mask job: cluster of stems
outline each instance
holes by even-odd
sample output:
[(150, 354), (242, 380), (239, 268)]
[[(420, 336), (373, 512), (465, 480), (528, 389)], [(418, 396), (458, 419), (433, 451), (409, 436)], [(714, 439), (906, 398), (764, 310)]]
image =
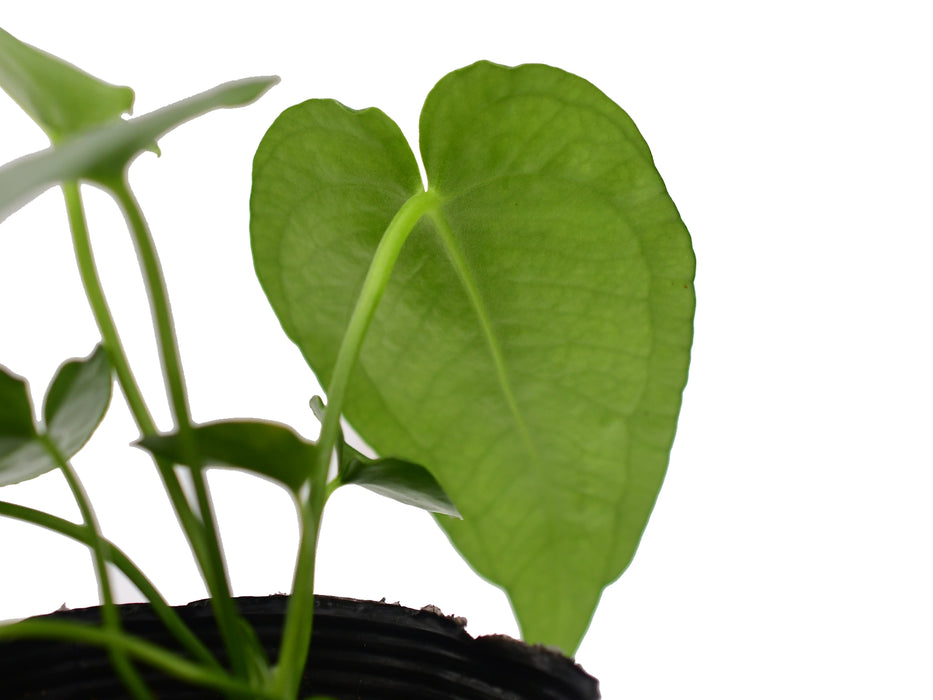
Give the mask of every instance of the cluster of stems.
[[(188, 469), (180, 469), (166, 460), (154, 457), (156, 467), (208, 591), (229, 663), (226, 669), (190, 630), (147, 577), (117, 546), (102, 536), (89, 500), (75, 470), (49, 439), (44, 440), (64, 474), (79, 507), (84, 525), (79, 525), (24, 506), (0, 502), (0, 514), (49, 528), (88, 545), (92, 552), (102, 605), (102, 627), (91, 627), (50, 620), (25, 621), (4, 629), (2, 636), (68, 639), (107, 647), (115, 670), (136, 700), (153, 700), (152, 694), (131, 661), (136, 659), (187, 682), (222, 692), (231, 699), (264, 698), (271, 700), (294, 700), (309, 650), (313, 619), (313, 590), (315, 551), (325, 502), (339, 482), (328, 482), (330, 460), (340, 435), (340, 414), (349, 379), (368, 328), (403, 243), (419, 218), (436, 206), (432, 192), (417, 193), (399, 211), (380, 242), (351, 317), (327, 392), (328, 404), (322, 423), (315, 465), (309, 465), (308, 478), (296, 497), (300, 526), (299, 548), (277, 663), (271, 665), (239, 615), (231, 591), (208, 484), (196, 444), (167, 292), (155, 247), (141, 208), (130, 190), (124, 170), (118, 177), (97, 182), (110, 192), (123, 211), (136, 251), (150, 305), (164, 378), (174, 422)], [(78, 182), (63, 183), (67, 214), (80, 276), (114, 372), (142, 437), (156, 435), (156, 426), (131, 369), (97, 273)], [(106, 564), (114, 565), (136, 586), (186, 652), (184, 657), (123, 632)]]

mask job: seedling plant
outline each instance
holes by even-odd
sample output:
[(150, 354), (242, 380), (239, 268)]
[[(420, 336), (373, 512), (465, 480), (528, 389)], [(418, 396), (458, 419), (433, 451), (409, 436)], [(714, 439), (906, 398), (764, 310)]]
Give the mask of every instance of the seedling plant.
[[(86, 544), (93, 554), (102, 604), (101, 627), (34, 619), (0, 628), (0, 640), (32, 637), (66, 639), (104, 646), (134, 699), (153, 697), (134, 666), (139, 661), (232, 698), (295, 699), (312, 632), (314, 557), (324, 506), (337, 488), (356, 484), (430, 512), (474, 570), (506, 590), (526, 640), (576, 651), (604, 587), (620, 576), (634, 555), (666, 470), (689, 364), (694, 305), (694, 259), (688, 233), (654, 165), (649, 149), (628, 115), (591, 83), (544, 64), (510, 68), (483, 61), (448, 74), (430, 91), (420, 117), (420, 152), (428, 183), (399, 127), (378, 109), (352, 110), (332, 100), (310, 100), (285, 110), (269, 129), (254, 155), (249, 229), (256, 274), (286, 334), (297, 345), (327, 392), (309, 399), (309, 410), (321, 423), (318, 441), (308, 441), (288, 426), (252, 418), (193, 423), (168, 300), (152, 236), (126, 175), (132, 161), (175, 127), (212, 110), (249, 104), (278, 81), (270, 76), (230, 82), (137, 118), (123, 118), (135, 99), (131, 89), (108, 84), (0, 30), (0, 85), (47, 133), (52, 146), (0, 168), (0, 221), (52, 185), (63, 190), (78, 269), (102, 339), (87, 357), (63, 362), (36, 416), (25, 379), (0, 365), (0, 487), (60, 470), (81, 511), (81, 525), (14, 503), (0, 502), (0, 515), (34, 523)], [(72, 461), (107, 412), (115, 377), (141, 434), (133, 445), (150, 453), (209, 592), (229, 663), (224, 665), (187, 628), (142, 571), (101, 532)], [(205, 473), (208, 468), (236, 468), (275, 481), (291, 493), (299, 515), (300, 539), (281, 646), (275, 662), (266, 657), (232, 599)], [(110, 193), (124, 214), (148, 295), (175, 429), (159, 434), (132, 371), (97, 274), (80, 185), (90, 184)], [(117, 567), (141, 591), (186, 652), (181, 656), (123, 632), (106, 565)], [(340, 418), (349, 421), (379, 457), (371, 459), (344, 441)]]

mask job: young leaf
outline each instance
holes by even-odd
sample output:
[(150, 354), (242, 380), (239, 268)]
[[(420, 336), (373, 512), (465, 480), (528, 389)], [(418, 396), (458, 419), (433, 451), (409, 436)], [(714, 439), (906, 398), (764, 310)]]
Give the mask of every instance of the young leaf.
[[(339, 430), (335, 449), (338, 461), (338, 471), (342, 484), (356, 484), (381, 495), (424, 510), (457, 518), (461, 517), (455, 506), (431, 473), (420, 465), (394, 458), (370, 459), (354, 448), (346, 444), (342, 430)], [(325, 407), (320, 397), (314, 396), (310, 402), (312, 413), (323, 423)]]
[(344, 484), (357, 484), (381, 495), (391, 498), (404, 504), (413, 506), (432, 512), (457, 518), (461, 517), (456, 507), (430, 472), (422, 466), (394, 458), (369, 459), (348, 446), (346, 450), (354, 455), (346, 466), (341, 479)]
[(0, 85), (47, 134), (54, 144), (68, 136), (117, 118), (133, 109), (134, 94), (131, 88), (111, 85), (92, 76), (69, 63), (20, 41), (0, 28)]
[(110, 364), (104, 346), (98, 346), (90, 356), (82, 360), (70, 360), (61, 367), (53, 380), (45, 399), (44, 416), (47, 433), (65, 459), (69, 459), (81, 449), (99, 425), (105, 414), (111, 398), (113, 382)]
[[(112, 389), (111, 368), (103, 347), (99, 345), (87, 359), (66, 361), (58, 371), (45, 398), (44, 417), (47, 438), (53, 442), (59, 454), (65, 459), (69, 459), (81, 449), (102, 420), (110, 400)], [(59, 467), (58, 463), (43, 443), (36, 428), (26, 381), (0, 366), (0, 486), (18, 483), (35, 477)]]
[[(199, 454), (205, 467), (212, 465), (247, 470), (282, 483), (296, 494), (309, 477), (316, 453), (315, 445), (304, 440), (288, 427), (277, 423), (247, 420), (230, 420), (203, 424), (195, 427), (193, 431)], [(136, 444), (157, 456), (179, 464), (186, 464), (186, 459), (178, 433), (161, 435), (144, 437)]]
[(183, 123), (214, 109), (241, 106), (252, 102), (278, 81), (276, 77), (259, 77), (225, 83), (207, 91), (134, 119), (110, 121), (101, 126), (86, 130), (53, 147), (15, 160), (0, 168), (0, 221), (53, 185), (66, 181), (85, 179), (106, 183), (121, 176), (123, 169), (140, 153), (151, 148), (157, 139)]
[[(431, 91), (421, 114), (421, 150), (435, 206), (410, 232), (371, 324), (348, 389), (343, 414), (375, 451), (429, 466), (462, 514), (464, 520), (437, 519), (475, 569), (507, 590), (527, 641), (554, 644), (571, 654), (584, 633), (603, 587), (618, 577), (631, 561), (666, 471), (686, 376), (692, 337), (694, 259), (689, 236), (655, 168), (648, 147), (626, 113), (589, 82), (554, 68), (534, 64), (510, 68), (482, 62), (448, 75)], [(251, 204), (253, 254), (258, 276), (282, 324), (325, 386), (329, 382), (347, 323), (379, 240), (401, 205), (423, 190), (415, 161), (399, 129), (378, 110), (352, 111), (329, 101), (309, 101), (285, 111), (271, 127), (256, 153)]]
[(21, 377), (11, 372), (4, 366), (0, 364), (0, 436), (7, 438), (30, 438), (36, 435), (32, 405), (29, 395), (27, 381)]
[(0, 486), (4, 486), (23, 482), (41, 475), (58, 468), (58, 465), (38, 438), (21, 438), (6, 436), (0, 436)]
[(0, 486), (18, 483), (40, 475), (57, 467), (38, 438), (26, 381), (0, 364)]

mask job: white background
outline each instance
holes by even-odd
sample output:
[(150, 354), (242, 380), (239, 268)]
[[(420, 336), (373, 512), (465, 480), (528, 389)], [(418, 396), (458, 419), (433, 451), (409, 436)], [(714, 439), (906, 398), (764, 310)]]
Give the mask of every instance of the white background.
[[(4, 3), (1, 25), (17, 37), (70, 60), (99, 77), (136, 89), (138, 115), (230, 79), (277, 73), (283, 82), (253, 107), (209, 114), (162, 139), (162, 158), (144, 154), (130, 173), (164, 259), (196, 421), (249, 415), (287, 422), (314, 438), (307, 400), (320, 388), (281, 332), (253, 275), (247, 244), (250, 161), (259, 139), (280, 110), (310, 97), (334, 97), (354, 108), (378, 105), (416, 142), (419, 109), (428, 90), (446, 73), (483, 57), (500, 63), (547, 62), (588, 78), (628, 111), (640, 127), (692, 235), (698, 261), (694, 359), (667, 481), (633, 565), (605, 594), (577, 660), (601, 680), (605, 698), (933, 698), (933, 478), (930, 449), (931, 184), (931, 21), (918, 2), (658, 2), (610, 3), (409, 2), (283, 3), (216, 4), (163, 2)], [(517, 632), (504, 596), (464, 565), (426, 514), (347, 488), (331, 502), (322, 536), (318, 592), (437, 606), (468, 618), (472, 633)], [(38, 399), (61, 360), (88, 354), (98, 337), (74, 269), (60, 192), (52, 190), (0, 225), (0, 362), (28, 378)], [(176, 604), (204, 595), (147, 459), (126, 446), (137, 436), (119, 397), (98, 436), (76, 460), (108, 535), (123, 546)], [(235, 474), (213, 479), (236, 594), (264, 594), (288, 590), (296, 532), (290, 504), (274, 487)], [(84, 548), (29, 526), (4, 519), (0, 524), (0, 619), (96, 603), (96, 588)], [(162, 428), (169, 427), (132, 251), (115, 206), (94, 190), (87, 192), (90, 227), (108, 290), (141, 382), (155, 404)], [(60, 476), (49, 475), (0, 491), (0, 497), (78, 518)], [(44, 136), (0, 94), (0, 161), (45, 147)]]

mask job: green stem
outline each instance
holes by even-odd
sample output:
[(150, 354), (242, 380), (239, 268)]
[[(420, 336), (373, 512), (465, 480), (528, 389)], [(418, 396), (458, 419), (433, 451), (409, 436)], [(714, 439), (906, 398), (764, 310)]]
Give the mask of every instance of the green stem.
[[(158, 432), (130, 367), (99, 279), (88, 234), (85, 214), (77, 182), (63, 183), (67, 212), (79, 269), (87, 297), (118, 379), (138, 428), (143, 435), (153, 435)], [(180, 524), (203, 576), (208, 577), (206, 571), (211, 549), (208, 536), (202, 524), (192, 510), (179, 480), (170, 463), (156, 458), (156, 466)], [(149, 239), (148, 232), (140, 215), (136, 217), (144, 233), (143, 238)], [(155, 272), (160, 282), (157, 263), (146, 267), (147, 273)], [(164, 324), (167, 319), (171, 323), (166, 313), (156, 318)], [(162, 309), (167, 313), (167, 304), (162, 304)], [(159, 282), (148, 286), (160, 287)], [(147, 249), (152, 252), (151, 241)]]
[[(121, 549), (102, 536), (96, 539), (100, 543), (102, 557), (106, 562), (111, 563), (138, 589), (150, 604), (153, 610), (167, 628), (191, 655), (207, 666), (219, 669), (223, 668), (203, 643), (194, 635), (164, 598), (155, 586)], [(0, 501), (0, 515), (36, 525), (53, 531), (92, 547), (94, 536), (88, 527), (24, 506)]]
[(380, 242), (373, 257), (343, 339), (327, 391), (327, 405), (319, 439), (317, 478), (325, 480), (332, 452), (338, 436), (343, 404), (348, 383), (373, 316), (387, 285), (392, 270), (405, 241), (419, 219), (438, 205), (440, 197), (432, 191), (423, 191), (411, 197), (399, 210), (389, 225)]
[[(126, 354), (104, 294), (97, 271), (88, 234), (83, 205), (77, 182), (62, 183), (76, 257), (84, 288), (119, 383), (141, 435), (153, 435), (157, 433), (157, 429), (129, 365)], [(206, 540), (203, 528), (191, 508), (171, 464), (156, 458), (155, 463), (180, 525), (191, 547), (193, 554), (200, 567), (205, 558)]]
[(275, 688), (282, 698), (295, 698), (309, 650), (314, 608), (313, 587), (316, 550), (324, 504), (321, 494), (322, 489), (317, 489), (317, 498), (313, 494), (299, 504), (300, 524), (301, 531), (296, 568), (291, 595), (288, 601), (282, 644), (276, 669)]
[(422, 191), (409, 198), (392, 219), (377, 248), (364, 281), (342, 342), (326, 394), (327, 403), (318, 444), (317, 458), (312, 471), (309, 497), (299, 503), (301, 526), (299, 552), (280, 653), (276, 688), (284, 693), (281, 697), (294, 697), (307, 658), (313, 623), (313, 597), (314, 557), (324, 507), (331, 490), (327, 489), (328, 468), (339, 435), (341, 414), (348, 383), (373, 316), (386, 287), (392, 270), (404, 243), (419, 219), (438, 205), (439, 197), (431, 191)]
[[(156, 464), (162, 480), (211, 596), (220, 629), (235, 669), (244, 673), (243, 648), (223, 565), (208, 494), (199, 469), (195, 481), (199, 508), (204, 520), (196, 516), (170, 463), (157, 459)], [(166, 292), (151, 236), (142, 214), (125, 181), (121, 179), (111, 183), (111, 190), (124, 212), (132, 233), (149, 295), (166, 378), (179, 431), (190, 435), (191, 429)], [(87, 295), (122, 389), (141, 433), (146, 436), (156, 434), (156, 428), (131, 371), (98, 277), (89, 240), (83, 207), (77, 183), (71, 182), (63, 185), (78, 264)]]
[(231, 677), (223, 671), (205, 667), (191, 662), (158, 646), (136, 637), (106, 629), (82, 624), (48, 620), (27, 620), (0, 628), (0, 639), (46, 638), (92, 644), (118, 650), (185, 682), (226, 693), (236, 697), (246, 697), (267, 700), (279, 700), (278, 696), (266, 689), (249, 687), (242, 680)]
[(163, 274), (148, 225), (138, 203), (125, 180), (111, 184), (111, 191), (120, 206), (127, 221), (142, 271), (156, 332), (156, 338), (163, 368), (163, 374), (177, 430), (182, 434), (191, 436), (191, 422), (183, 376), (168, 296)]
[[(118, 635), (123, 630), (119, 615), (114, 604), (101, 533), (97, 519), (85, 489), (73, 467), (59, 450), (57, 445), (46, 435), (42, 435), (43, 444), (63, 473), (79, 509), (89, 536), (102, 607), (102, 619), (105, 628)], [(153, 700), (153, 696), (138, 673), (122, 650), (112, 647), (108, 650), (111, 662), (126, 687), (137, 700)]]
[(120, 385), (124, 393), (132, 414), (142, 434), (155, 434), (156, 428), (128, 362), (124, 348), (107, 303), (97, 271), (89, 239), (83, 204), (77, 182), (65, 182), (62, 186), (65, 197), (66, 206), (78, 267), (89, 303), (107, 349), (110, 361), (114, 367)]
[[(130, 367), (99, 279), (88, 234), (83, 205), (76, 182), (63, 183), (67, 211), (78, 265), (87, 297), (121, 388), (141, 435), (153, 435), (157, 433), (157, 429)], [(180, 483), (170, 464), (162, 460), (156, 460), (157, 467), (181, 526), (193, 548), (196, 559), (198, 554), (201, 528), (189, 506)]]
[[(200, 465), (194, 437), (175, 333), (164, 279), (150, 231), (138, 203), (132, 193), (124, 176), (120, 181), (111, 183), (111, 190), (120, 205), (127, 220), (141, 265), (153, 316), (166, 386), (170, 399), (174, 421), (188, 465)], [(222, 545), (217, 528), (208, 486), (202, 469), (193, 467), (190, 471), (195, 491), (202, 529), (202, 536), (195, 546), (196, 554), (203, 576), (211, 595), (211, 602), (235, 675), (245, 678), (250, 673), (246, 658), (245, 642), (239, 627), (238, 615), (233, 602), (223, 558)]]

